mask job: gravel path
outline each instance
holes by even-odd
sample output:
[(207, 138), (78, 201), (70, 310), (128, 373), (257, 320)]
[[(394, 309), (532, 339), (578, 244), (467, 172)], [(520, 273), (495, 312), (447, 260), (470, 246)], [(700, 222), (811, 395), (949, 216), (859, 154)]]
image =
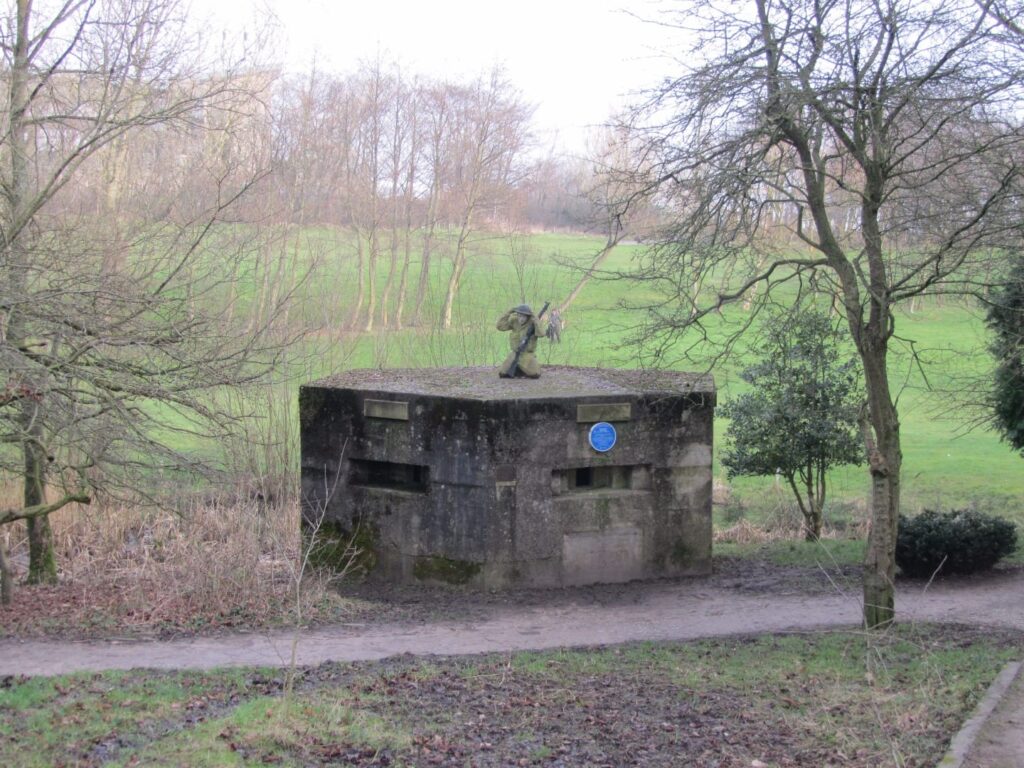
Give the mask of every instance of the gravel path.
[[(235, 634), (164, 641), (119, 642), (0, 641), (0, 675), (52, 675), (72, 672), (135, 668), (194, 669), (246, 665), (288, 666), (294, 653), (296, 664), (307, 665), (328, 661), (373, 660), (406, 653), (448, 655), (610, 644), (646, 640), (678, 640), (735, 634), (858, 626), (861, 613), (860, 594), (751, 594), (724, 587), (714, 580), (691, 580), (630, 585), (626, 598), (607, 605), (566, 603), (502, 606), (467, 619), (390, 624), (347, 624), (293, 632)], [(897, 615), (900, 621), (950, 622), (1024, 630), (1024, 571), (1018, 569), (981, 578), (943, 582), (930, 585), (902, 584), (897, 595)]]

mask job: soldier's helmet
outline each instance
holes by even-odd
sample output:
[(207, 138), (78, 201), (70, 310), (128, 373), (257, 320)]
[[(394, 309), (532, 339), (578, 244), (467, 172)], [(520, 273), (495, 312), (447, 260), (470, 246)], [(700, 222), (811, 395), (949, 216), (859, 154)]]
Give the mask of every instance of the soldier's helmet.
[(532, 316), (533, 312), (529, 306), (525, 304), (522, 304), (515, 307), (512, 311), (516, 313), (528, 316)]

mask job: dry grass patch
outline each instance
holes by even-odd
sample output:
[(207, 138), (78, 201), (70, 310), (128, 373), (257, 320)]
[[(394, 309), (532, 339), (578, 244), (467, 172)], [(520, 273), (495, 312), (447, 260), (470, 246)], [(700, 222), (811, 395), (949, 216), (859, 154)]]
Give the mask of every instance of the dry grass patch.
[[(298, 503), (267, 505), (251, 501), (220, 502), (203, 498), (184, 504), (180, 510), (121, 505), (67, 509), (52, 516), (61, 582), (56, 586), (18, 586), (12, 606), (0, 610), (0, 635), (55, 635), (165, 634), (233, 627), (267, 627), (335, 619), (346, 614), (346, 602), (331, 590), (328, 576), (303, 567)], [(0, 535), (7, 535), (18, 579), (27, 572), (27, 545), (22, 527), (8, 526)]]

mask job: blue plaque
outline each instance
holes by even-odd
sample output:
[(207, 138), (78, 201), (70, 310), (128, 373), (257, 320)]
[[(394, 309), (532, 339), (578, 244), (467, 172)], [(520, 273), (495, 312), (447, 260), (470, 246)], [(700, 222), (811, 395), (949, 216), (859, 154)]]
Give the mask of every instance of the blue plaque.
[(616, 443), (617, 439), (617, 434), (613, 425), (607, 422), (598, 422), (593, 425), (589, 432), (589, 442), (591, 447), (595, 450), (603, 453), (612, 449)]

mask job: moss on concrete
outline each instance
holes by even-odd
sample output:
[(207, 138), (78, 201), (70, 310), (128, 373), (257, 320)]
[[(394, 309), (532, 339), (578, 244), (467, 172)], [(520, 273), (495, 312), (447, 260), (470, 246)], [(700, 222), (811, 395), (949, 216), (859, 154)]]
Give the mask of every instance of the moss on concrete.
[(362, 575), (373, 569), (378, 559), (377, 549), (379, 540), (379, 531), (373, 526), (362, 524), (358, 525), (350, 532), (337, 523), (326, 521), (315, 530), (307, 525), (303, 524), (303, 542), (308, 551), (308, 562), (310, 566), (335, 572)]
[(418, 559), (414, 566), (413, 573), (416, 579), (439, 581), (456, 585), (466, 584), (481, 571), (481, 563), (448, 558), (440, 556), (432, 556)]
[(674, 543), (670, 555), (670, 559), (673, 564), (680, 566), (684, 566), (690, 564), (692, 557), (691, 550), (683, 539), (677, 539)]

